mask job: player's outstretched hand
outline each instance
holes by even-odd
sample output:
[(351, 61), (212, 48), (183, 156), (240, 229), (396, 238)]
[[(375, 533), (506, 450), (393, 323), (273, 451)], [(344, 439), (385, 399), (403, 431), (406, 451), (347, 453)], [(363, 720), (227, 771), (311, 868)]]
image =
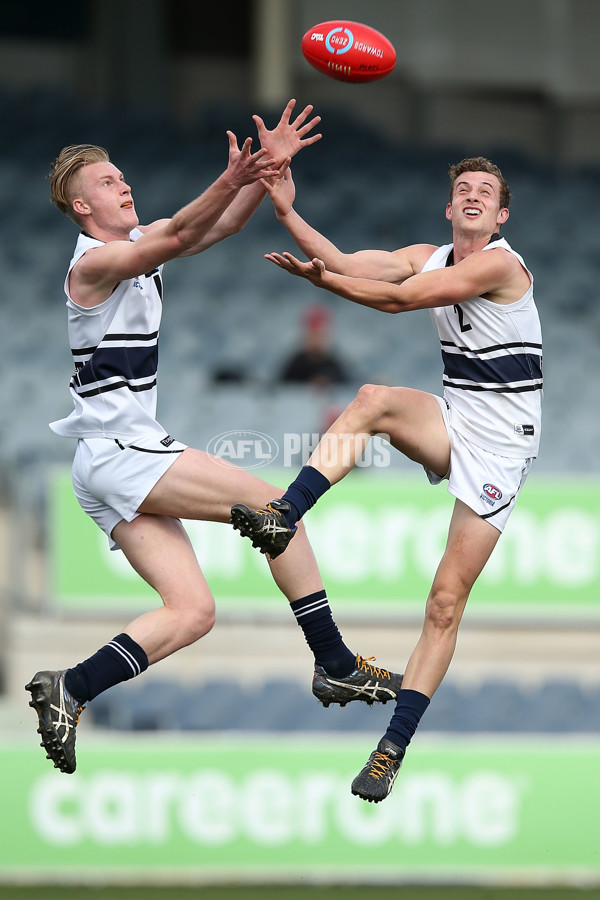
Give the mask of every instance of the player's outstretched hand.
[(292, 122), (290, 119), (296, 103), (296, 99), (291, 99), (286, 106), (279, 122), (273, 130), (267, 129), (263, 119), (257, 115), (253, 115), (261, 145), (280, 165), (286, 157), (294, 157), (299, 150), (316, 142), (322, 138), (322, 133), (309, 134), (321, 120), (321, 116), (316, 116), (307, 121), (313, 110), (313, 105), (308, 105)]
[(265, 255), (265, 258), (291, 274), (306, 278), (314, 284), (319, 286), (326, 271), (325, 263), (318, 258), (314, 258), (308, 262), (304, 262), (298, 259), (288, 252), (281, 253), (273, 252)]
[(274, 158), (269, 157), (267, 149), (263, 148), (251, 154), (252, 138), (247, 138), (244, 142), (240, 151), (238, 145), (237, 138), (233, 132), (227, 131), (229, 142), (229, 157), (226, 175), (236, 189), (248, 184), (267, 178), (279, 176), (280, 170), (275, 164)]

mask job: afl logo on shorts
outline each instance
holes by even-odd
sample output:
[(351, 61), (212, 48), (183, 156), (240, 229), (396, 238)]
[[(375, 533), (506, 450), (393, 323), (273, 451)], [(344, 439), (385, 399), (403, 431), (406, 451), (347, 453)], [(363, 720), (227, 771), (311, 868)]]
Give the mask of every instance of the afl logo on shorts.
[(483, 486), (483, 492), (490, 500), (495, 501), (502, 499), (502, 491), (494, 485), (490, 483), (488, 483)]

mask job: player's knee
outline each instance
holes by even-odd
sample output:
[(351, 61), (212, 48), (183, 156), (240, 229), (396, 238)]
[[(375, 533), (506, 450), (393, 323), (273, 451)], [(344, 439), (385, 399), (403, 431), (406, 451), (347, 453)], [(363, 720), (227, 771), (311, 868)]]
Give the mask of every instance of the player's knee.
[(181, 618), (180, 623), (183, 646), (193, 643), (203, 637), (210, 632), (215, 623), (215, 610), (214, 603), (210, 605), (199, 609), (194, 608), (188, 611)]
[(433, 589), (427, 601), (425, 616), (426, 622), (437, 630), (446, 631), (446, 630), (458, 627), (464, 604), (456, 591), (446, 588)]
[(370, 422), (375, 422), (389, 410), (390, 390), (386, 385), (367, 384), (363, 384), (359, 390), (353, 402), (354, 407), (361, 415), (364, 420)]

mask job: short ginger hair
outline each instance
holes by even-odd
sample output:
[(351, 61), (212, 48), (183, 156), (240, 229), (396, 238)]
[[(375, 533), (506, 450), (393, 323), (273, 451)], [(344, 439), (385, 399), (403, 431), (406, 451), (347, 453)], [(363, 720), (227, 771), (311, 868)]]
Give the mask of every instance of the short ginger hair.
[(72, 203), (74, 198), (73, 183), (76, 175), (84, 166), (98, 162), (110, 162), (108, 151), (100, 146), (88, 144), (77, 144), (65, 147), (61, 150), (56, 160), (52, 163), (49, 175), (51, 200), (61, 212), (69, 217), (79, 224), (79, 220), (73, 210)]
[(483, 172), (494, 175), (498, 178), (500, 185), (500, 208), (508, 208), (510, 203), (511, 195), (509, 186), (502, 174), (501, 169), (486, 158), (479, 156), (464, 159), (460, 162), (450, 167), (449, 171), (450, 183), (450, 201), (452, 201), (455, 182), (464, 172)]

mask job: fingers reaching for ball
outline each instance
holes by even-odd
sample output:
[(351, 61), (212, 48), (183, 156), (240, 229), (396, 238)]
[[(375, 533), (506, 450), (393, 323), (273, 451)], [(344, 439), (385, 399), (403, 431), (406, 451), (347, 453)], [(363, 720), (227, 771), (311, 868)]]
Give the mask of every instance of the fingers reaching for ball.
[(265, 254), (265, 258), (291, 274), (306, 278), (314, 282), (319, 281), (325, 271), (325, 265), (323, 261), (317, 258), (304, 262), (298, 259), (289, 252), (284, 251), (283, 253), (273, 252)]

